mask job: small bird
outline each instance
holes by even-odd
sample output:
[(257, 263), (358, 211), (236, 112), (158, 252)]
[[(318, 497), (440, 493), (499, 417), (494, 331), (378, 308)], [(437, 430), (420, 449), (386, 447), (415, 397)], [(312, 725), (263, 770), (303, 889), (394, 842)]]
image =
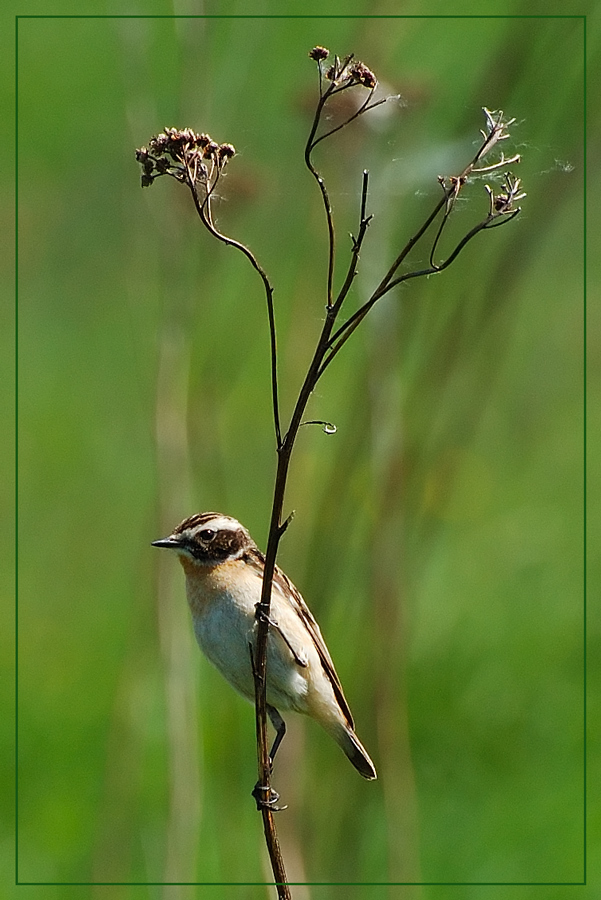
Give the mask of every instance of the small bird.
[[(208, 658), (239, 693), (253, 703), (255, 694), (250, 648), (255, 646), (257, 629), (256, 608), (260, 600), (265, 559), (247, 530), (234, 518), (216, 512), (204, 512), (190, 517), (177, 526), (169, 537), (153, 542), (153, 546), (175, 550), (185, 571), (187, 596), (197, 642)], [(335, 740), (361, 775), (371, 780), (377, 777), (374, 765), (355, 733), (353, 719), (335, 668), (316, 621), (298, 591), (282, 570), (276, 566), (273, 581), (267, 650), (267, 713), (277, 733), (269, 756), (273, 760), (285, 733), (285, 724), (278, 710), (293, 710), (315, 719)]]

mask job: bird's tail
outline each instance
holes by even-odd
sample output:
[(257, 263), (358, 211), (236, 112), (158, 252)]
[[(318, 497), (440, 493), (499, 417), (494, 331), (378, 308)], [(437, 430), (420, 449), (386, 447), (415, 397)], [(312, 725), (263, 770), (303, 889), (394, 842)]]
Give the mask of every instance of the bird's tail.
[(373, 780), (377, 778), (375, 767), (367, 752), (359, 740), (354, 731), (346, 727), (340, 727), (334, 736), (338, 743), (353, 765), (362, 776), (369, 780)]

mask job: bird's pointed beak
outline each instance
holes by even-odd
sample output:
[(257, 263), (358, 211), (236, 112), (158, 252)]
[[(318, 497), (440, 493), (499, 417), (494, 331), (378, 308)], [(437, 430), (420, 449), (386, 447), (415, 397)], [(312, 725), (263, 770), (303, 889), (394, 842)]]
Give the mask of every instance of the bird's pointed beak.
[(170, 549), (176, 549), (181, 547), (181, 543), (176, 539), (172, 537), (166, 537), (168, 538), (161, 539), (151, 542), (151, 545), (156, 547)]

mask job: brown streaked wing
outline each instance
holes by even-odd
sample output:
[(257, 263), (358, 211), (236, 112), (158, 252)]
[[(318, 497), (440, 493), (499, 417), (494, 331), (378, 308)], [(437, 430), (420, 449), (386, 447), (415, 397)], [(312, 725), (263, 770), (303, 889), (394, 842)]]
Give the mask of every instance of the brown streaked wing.
[[(324, 670), (330, 681), (337, 700), (350, 728), (354, 730), (354, 723), (351, 711), (344, 695), (343, 689), (332, 660), (317, 623), (298, 590), (282, 570), (276, 565), (274, 573), (274, 582), (285, 596), (290, 598), (291, 603), (305, 627), (317, 650)], [(263, 576), (265, 557), (258, 548), (251, 548), (245, 556), (246, 561)]]

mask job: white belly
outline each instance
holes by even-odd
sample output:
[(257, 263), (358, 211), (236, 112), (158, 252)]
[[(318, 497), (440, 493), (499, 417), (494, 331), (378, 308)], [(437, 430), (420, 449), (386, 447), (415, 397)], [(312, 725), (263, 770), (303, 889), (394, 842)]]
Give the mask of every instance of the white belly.
[[(255, 651), (257, 624), (255, 618), (255, 605), (259, 598), (252, 581), (247, 587), (240, 585), (235, 594), (229, 591), (218, 598), (213, 598), (194, 619), (194, 629), (198, 644), (208, 658), (239, 693), (254, 703), (255, 688), (252, 673), (250, 647)], [(296, 663), (288, 647), (278, 633), (270, 629), (268, 640), (267, 673), (267, 702), (281, 710), (293, 709), (299, 712), (306, 712), (307, 670)]]

